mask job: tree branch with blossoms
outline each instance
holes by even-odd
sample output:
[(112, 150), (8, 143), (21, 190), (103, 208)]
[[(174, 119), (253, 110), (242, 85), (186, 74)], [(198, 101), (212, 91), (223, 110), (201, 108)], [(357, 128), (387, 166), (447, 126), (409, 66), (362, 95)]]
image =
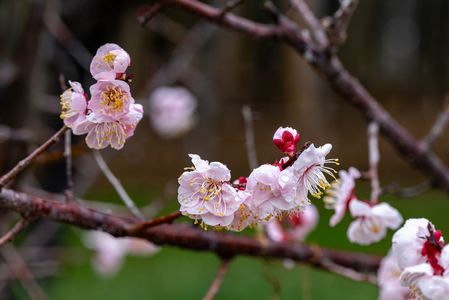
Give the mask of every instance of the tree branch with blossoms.
[[(109, 245), (120, 248), (118, 263), (126, 252), (135, 250), (132, 245), (136, 238), (160, 245), (170, 245), (192, 250), (214, 252), (223, 262), (205, 298), (210, 300), (216, 295), (232, 258), (239, 255), (290, 260), (307, 264), (359, 281), (376, 282), (373, 273), (379, 270), (382, 259), (378, 256), (326, 248), (304, 243), (306, 236), (318, 224), (318, 213), (310, 197), (321, 198), (330, 186), (324, 200), (326, 207), (335, 210), (329, 225), (336, 226), (348, 212), (353, 219), (347, 231), (348, 238), (353, 244), (370, 245), (383, 239), (389, 229), (397, 230), (403, 222), (401, 214), (387, 203), (379, 201), (380, 187), (377, 168), (379, 162), (378, 131), (384, 134), (390, 141), (411, 163), (430, 176), (438, 186), (449, 191), (449, 170), (428, 147), (424, 147), (393, 119), (354, 77), (348, 73), (336, 56), (338, 48), (346, 38), (346, 31), (351, 16), (355, 9), (356, 1), (343, 1), (340, 8), (333, 17), (319, 21), (304, 1), (293, 0), (293, 4), (311, 31), (313, 39), (269, 1), (265, 7), (274, 19), (274, 24), (264, 24), (240, 17), (230, 12), (240, 1), (229, 2), (222, 10), (195, 0), (159, 0), (141, 21), (146, 24), (162, 7), (178, 6), (215, 23), (260, 39), (274, 38), (292, 47), (349, 102), (361, 111), (370, 122), (369, 131), (371, 198), (367, 200), (361, 199), (355, 185), (361, 174), (357, 169), (341, 170), (337, 181), (335, 166), (339, 166), (338, 159), (327, 158), (333, 145), (316, 146), (309, 141), (299, 149), (300, 134), (293, 128), (281, 127), (274, 133), (273, 143), (283, 155), (273, 163), (258, 165), (254, 153), (249, 175), (233, 180), (230, 169), (221, 162), (210, 162), (195, 154), (189, 154), (193, 166), (186, 168), (179, 178), (178, 196), (179, 211), (148, 220), (136, 206), (116, 177), (112, 173), (98, 152), (94, 152), (96, 161), (134, 216), (129, 217), (101, 212), (74, 201), (58, 201), (5, 187), (38, 156), (54, 144), (67, 132), (65, 146), (68, 187), (71, 191), (71, 134), (84, 135), (87, 146), (97, 151), (109, 147), (119, 151), (133, 135), (143, 115), (143, 106), (134, 100), (129, 83), (130, 79), (126, 72), (131, 63), (130, 55), (117, 44), (106, 44), (100, 47), (91, 61), (89, 70), (95, 82), (87, 94), (80, 83), (69, 81), (70, 88), (61, 94), (61, 116), (65, 126), (0, 179), (0, 208), (18, 213), (23, 219), (0, 239), (2, 244), (17, 236), (33, 219), (47, 219), (109, 234), (88, 239), (87, 246), (99, 248)], [(428, 220), (410, 220), (394, 235), (392, 253), (402, 274), (394, 283), (402, 281), (410, 290), (430, 299), (438, 299), (449, 287), (449, 255), (440, 232)], [(190, 101), (191, 105), (177, 104), (169, 107), (188, 108), (190, 116), (196, 104), (185, 91), (171, 88), (174, 98)], [(251, 113), (248, 108), (244, 113), (248, 134), (248, 152), (253, 153)], [(264, 228), (264, 233), (257, 237), (250, 237), (217, 230), (238, 232), (253, 227)], [(442, 116), (430, 136), (439, 135), (447, 122), (447, 116)], [(192, 219), (192, 225), (172, 223), (182, 216)], [(105, 257), (98, 254), (97, 263), (101, 264)], [(184, 121), (183, 128), (191, 126), (188, 119)], [(388, 285), (383, 281), (380, 277), (378, 281), (381, 287)], [(161, 99), (168, 92), (159, 89)], [(124, 238), (118, 242), (110, 236)], [(406, 256), (410, 249), (414, 250), (413, 255)], [(427, 288), (437, 285), (438, 289)]]
[[(304, 34), (299, 25), (285, 16), (271, 4), (267, 7), (275, 17), (275, 24), (269, 24), (257, 22), (229, 12), (222, 16), (220, 9), (196, 0), (158, 0), (155, 5), (151, 15), (153, 16), (164, 7), (176, 6), (218, 25), (244, 34), (256, 39), (273, 39), (284, 43), (295, 50), (319, 75), (327, 80), (332, 88), (348, 102), (363, 114), (367, 120), (378, 124), (380, 131), (407, 162), (431, 178), (434, 185), (449, 192), (449, 170), (440, 158), (432, 151), (426, 148), (389, 114), (381, 105), (355, 77), (348, 72), (334, 51), (315, 43)], [(345, 25), (338, 27), (339, 36), (343, 36), (351, 16), (355, 9), (355, 1), (342, 1), (342, 5), (338, 13), (332, 17), (332, 23)]]

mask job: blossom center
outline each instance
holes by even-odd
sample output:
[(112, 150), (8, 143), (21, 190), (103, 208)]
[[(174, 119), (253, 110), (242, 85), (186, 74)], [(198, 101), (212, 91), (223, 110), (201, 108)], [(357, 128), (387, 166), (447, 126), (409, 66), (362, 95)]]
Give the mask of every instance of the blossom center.
[(432, 231), (434, 230), (429, 230), (431, 236), (427, 236), (421, 251), (421, 255), (426, 257), (434, 272), (434, 275), (443, 275), (444, 269), (439, 263), (439, 258), (441, 254), (442, 248), (440, 240), (442, 234), (440, 230)]
[(63, 119), (70, 117), (71, 108), (69, 100), (73, 92), (70, 90), (69, 92), (65, 93), (63, 93), (60, 97), (61, 111), (60, 118)]
[(213, 198), (217, 196), (221, 193), (222, 187), (221, 188), (222, 183), (212, 179), (208, 178), (203, 183), (201, 187), (199, 192), (203, 197), (204, 201), (208, 201)]
[(101, 96), (102, 98), (101, 105), (106, 107), (107, 110), (111, 112), (118, 112), (122, 110), (124, 105), (125, 100), (127, 96), (126, 95), (122, 90), (116, 87), (111, 88), (109, 87), (108, 86), (107, 90), (102, 92)]
[(103, 61), (109, 65), (112, 66), (113, 63), (117, 55), (111, 52), (107, 53), (103, 58)]

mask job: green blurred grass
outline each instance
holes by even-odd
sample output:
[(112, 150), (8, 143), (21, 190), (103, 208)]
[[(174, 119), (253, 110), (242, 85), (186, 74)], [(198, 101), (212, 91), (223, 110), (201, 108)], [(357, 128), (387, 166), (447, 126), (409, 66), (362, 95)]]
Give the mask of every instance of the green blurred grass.
[[(214, 276), (219, 264), (218, 258), (209, 253), (194, 252), (165, 246), (157, 255), (145, 258), (128, 257), (124, 266), (114, 278), (103, 278), (96, 275), (90, 264), (91, 252), (83, 247), (80, 241), (82, 230), (66, 227), (60, 242), (67, 246), (81, 249), (80, 263), (70, 263), (65, 266), (58, 278), (42, 282), (51, 299), (77, 300), (82, 299), (201, 299), (206, 292)], [(377, 299), (377, 288), (369, 284), (354, 282), (342, 277), (305, 266), (299, 265), (292, 269), (286, 269), (281, 261), (256, 259), (247, 257), (239, 257), (233, 260), (217, 299), (276, 299), (276, 295), (283, 299)], [(449, 226), (446, 215), (449, 210), (449, 199), (446, 194), (432, 191), (413, 198), (401, 199), (391, 196), (381, 198), (400, 210), (405, 219), (413, 217), (427, 217), (444, 232), (449, 232)], [(368, 247), (364, 247), (351, 244), (346, 237), (346, 230), (350, 221), (348, 217), (335, 228), (329, 228), (328, 223), (331, 212), (324, 209), (320, 201), (315, 201), (320, 211), (320, 222), (318, 228), (308, 237), (308, 242), (328, 247), (373, 253), (381, 255), (385, 254), (391, 246), (391, 231), (384, 241)], [(117, 197), (110, 189), (91, 194), (88, 198), (117, 202)], [(156, 194), (142, 195), (137, 192), (132, 196), (141, 204)], [(17, 299), (28, 299), (20, 287), (16, 285), (14, 292)], [(174, 211), (177, 207), (176, 200), (172, 199), (165, 212)]]

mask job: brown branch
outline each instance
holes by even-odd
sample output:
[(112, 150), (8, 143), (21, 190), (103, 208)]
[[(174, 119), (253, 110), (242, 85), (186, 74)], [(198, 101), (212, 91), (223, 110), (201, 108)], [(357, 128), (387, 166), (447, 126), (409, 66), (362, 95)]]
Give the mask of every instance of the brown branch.
[(229, 259), (222, 259), (221, 263), (213, 281), (208, 291), (203, 299), (204, 300), (213, 300), (217, 294), (220, 288), (223, 281), (224, 277), (229, 269), (230, 261)]
[(157, 226), (162, 224), (171, 223), (176, 219), (182, 216), (182, 212), (178, 211), (161, 217), (155, 218), (149, 221), (139, 223), (132, 227), (129, 231), (135, 234), (139, 232), (142, 232), (151, 227)]
[(318, 43), (320, 47), (325, 48), (329, 45), (329, 42), (325, 31), (322, 25), (313, 12), (304, 0), (291, 0), (290, 2), (295, 9), (301, 16), (311, 30), (315, 39)]
[(30, 165), (33, 160), (49, 148), (54, 144), (59, 141), (61, 137), (68, 128), (68, 127), (64, 126), (44, 143), (36, 149), (29, 155), (25, 158), (21, 160), (18, 164), (7, 173), (0, 178), (0, 187), (4, 186), (17, 176), (20, 172)]
[(195, 0), (161, 0), (160, 3), (180, 7), (214, 23), (245, 34), (257, 39), (270, 38), (281, 40), (298, 52), (313, 67), (315, 71), (329, 82), (332, 88), (348, 102), (362, 113), (368, 121), (373, 121), (379, 124), (380, 131), (390, 142), (395, 148), (397, 152), (413, 166), (432, 178), (435, 185), (449, 192), (449, 171), (439, 157), (432, 152), (427, 150), (402, 126), (392, 117), (366, 89), (363, 85), (346, 70), (339, 59), (327, 51), (317, 49), (304, 39), (298, 26), (283, 15), (278, 20), (279, 24), (269, 25), (256, 22), (228, 13), (222, 18), (218, 18), (221, 10)]
[(26, 219), (21, 219), (20, 221), (15, 224), (13, 228), (12, 228), (1, 237), (0, 238), (0, 247), (10, 241), (21, 232), (29, 225), (29, 221)]
[(245, 1), (243, 0), (231, 0), (227, 2), (224, 8), (222, 8), (220, 17), (221, 16), (222, 17), (227, 13), (231, 11), (240, 5)]
[(353, 14), (357, 8), (358, 0), (341, 0), (341, 4), (339, 8), (336, 12), (332, 17), (327, 17), (323, 19), (323, 25), (326, 29), (329, 40), (329, 42), (332, 47), (334, 52), (337, 51), (340, 46), (346, 42), (347, 36), (347, 29)]
[(214, 252), (221, 257), (228, 258), (238, 255), (244, 255), (269, 258), (288, 258), (298, 262), (306, 263), (319, 268), (323, 268), (321, 260), (326, 258), (339, 265), (353, 269), (360, 272), (375, 272), (378, 268), (381, 258), (377, 256), (332, 249), (320, 248), (318, 255), (315, 247), (304, 244), (294, 244), (276, 243), (268, 241), (262, 242), (257, 239), (248, 237), (209, 231), (200, 230), (184, 224), (163, 224), (145, 229), (137, 232), (130, 230), (141, 221), (135, 218), (120, 217), (81, 207), (73, 203), (47, 200), (31, 195), (4, 188), (0, 193), (0, 208), (12, 210), (26, 217), (37, 217), (49, 219), (57, 222), (69, 224), (86, 229), (101, 230), (117, 237), (130, 236), (139, 237), (160, 245), (170, 245), (193, 250)]

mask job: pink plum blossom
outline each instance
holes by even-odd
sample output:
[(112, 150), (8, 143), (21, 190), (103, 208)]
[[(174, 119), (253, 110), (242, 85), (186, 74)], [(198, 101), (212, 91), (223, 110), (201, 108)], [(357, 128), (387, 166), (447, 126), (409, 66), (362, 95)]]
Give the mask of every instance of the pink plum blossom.
[(181, 206), (180, 211), (184, 214), (196, 220), (201, 219), (205, 225), (227, 227), (233, 222), (234, 216), (240, 206), (249, 196), (248, 192), (236, 190), (229, 182), (231, 177), (229, 169), (223, 164), (219, 162), (209, 162), (201, 159), (198, 155), (190, 154), (194, 167), (192, 171), (187, 171), (183, 173), (179, 179), (178, 200)]
[(290, 127), (279, 127), (276, 131), (273, 137), (273, 141), (276, 146), (284, 153), (288, 153), (288, 154), (292, 155), (296, 152), (298, 141), (299, 143), (300, 137), (300, 136), (298, 132), (294, 129)]
[(379, 241), (385, 237), (388, 228), (393, 229), (397, 229), (402, 224), (403, 220), (401, 215), (397, 210), (386, 203), (382, 203), (374, 205), (370, 205), (369, 203), (355, 199), (350, 202), (349, 207), (350, 212), (353, 217), (356, 218), (350, 225), (347, 232), (348, 237), (351, 242), (363, 245), (368, 245)]
[(85, 119), (86, 115), (87, 105), (87, 98), (82, 87), (80, 83), (71, 81), (69, 80), (70, 88), (63, 92), (63, 93), (60, 97), (60, 101), (62, 109), (60, 117), (64, 120), (65, 125), (72, 128), (74, 126), (79, 122)]
[(266, 230), (268, 237), (272, 240), (276, 242), (281, 242), (296, 241), (300, 242), (304, 241), (308, 234), (315, 229), (318, 223), (319, 216), (316, 208), (312, 203), (302, 211), (283, 218), (282, 221), (277, 220), (273, 220), (266, 224)]
[(73, 129), (73, 133), (77, 135), (87, 134), (86, 139), (86, 143), (90, 149), (102, 149), (110, 145), (113, 149), (120, 150), (124, 145), (127, 139), (133, 135), (138, 122), (140, 121), (143, 115), (143, 107), (139, 104), (132, 104), (128, 113), (117, 120), (107, 121), (103, 121), (97, 118), (95, 114), (91, 113), (84, 121), (77, 124)]
[(141, 104), (136, 104), (131, 94), (129, 85), (123, 80), (115, 80), (121, 77), (130, 63), (129, 55), (121, 48), (114, 44), (106, 44), (98, 49), (97, 53), (92, 62), (91, 67), (92, 76), (99, 81), (90, 87), (91, 98), (89, 101), (87, 95), (84, 91), (79, 83), (69, 81), (71, 88), (64, 92), (61, 96), (61, 102), (62, 108), (61, 117), (66, 125), (71, 128), (75, 135), (80, 135), (87, 134), (86, 139), (86, 143), (89, 148), (98, 149), (102, 149), (110, 145), (113, 149), (120, 149), (124, 146), (126, 139), (132, 136), (138, 123), (141, 119), (143, 115), (143, 108)]
[(251, 197), (246, 204), (253, 213), (256, 219), (269, 221), (272, 217), (279, 216), (284, 211), (286, 211), (295, 207), (295, 203), (285, 199), (281, 189), (280, 180), (281, 173), (282, 173), (278, 167), (271, 165), (265, 164), (253, 170), (247, 179), (246, 190), (251, 192)]
[(90, 67), (90, 71), (93, 77), (97, 80), (113, 80), (122, 76), (130, 65), (131, 61), (129, 54), (123, 49), (119, 46), (115, 44), (111, 43), (107, 43), (99, 48), (96, 53), (91, 63)]
[(108, 122), (117, 120), (128, 113), (132, 104), (134, 104), (134, 100), (131, 95), (129, 86), (126, 82), (119, 80), (113, 80), (109, 81), (99, 81), (90, 87), (91, 99), (89, 102), (88, 107), (95, 115), (97, 120)]
[(349, 202), (355, 198), (354, 192), (356, 179), (360, 178), (361, 174), (356, 168), (351, 167), (348, 171), (343, 170), (339, 171), (339, 179), (333, 182), (327, 193), (326, 197), (323, 198), (326, 208), (336, 210), (330, 220), (330, 226), (334, 227), (342, 220), (345, 214), (349, 207)]
[(173, 138), (182, 135), (194, 126), (196, 120), (194, 115), (197, 104), (196, 98), (186, 89), (182, 87), (159, 87), (153, 91), (149, 99), (149, 114), (151, 123), (156, 132), (161, 136), (167, 138)]
[(401, 272), (402, 272), (397, 263), (396, 256), (392, 254), (392, 251), (388, 251), (390, 252), (382, 259), (377, 275), (378, 279), (378, 285), (380, 290), (378, 300), (403, 300), (410, 299), (410, 292), (409, 288), (402, 286), (400, 280)]
[(85, 234), (84, 241), (87, 247), (94, 250), (96, 253), (92, 262), (95, 269), (100, 275), (107, 276), (111, 276), (117, 273), (121, 266), (126, 255), (147, 256), (151, 255), (157, 252), (159, 248), (153, 244), (145, 240), (136, 238), (116, 238), (106, 233), (98, 231), (91, 231)]

